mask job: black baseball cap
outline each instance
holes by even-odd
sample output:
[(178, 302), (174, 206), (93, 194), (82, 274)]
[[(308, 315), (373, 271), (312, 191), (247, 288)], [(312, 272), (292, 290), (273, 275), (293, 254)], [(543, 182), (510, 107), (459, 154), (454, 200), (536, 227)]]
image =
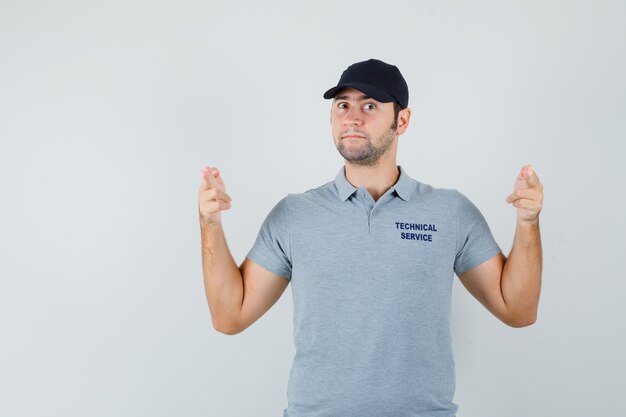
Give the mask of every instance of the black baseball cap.
[(355, 63), (351, 65), (343, 72), (337, 85), (325, 92), (323, 97), (326, 99), (332, 99), (340, 89), (347, 87), (351, 87), (361, 91), (376, 100), (382, 102), (398, 102), (402, 108), (408, 107), (408, 100), (409, 96), (407, 83), (396, 66), (388, 64), (378, 59), (368, 59), (370, 60)]

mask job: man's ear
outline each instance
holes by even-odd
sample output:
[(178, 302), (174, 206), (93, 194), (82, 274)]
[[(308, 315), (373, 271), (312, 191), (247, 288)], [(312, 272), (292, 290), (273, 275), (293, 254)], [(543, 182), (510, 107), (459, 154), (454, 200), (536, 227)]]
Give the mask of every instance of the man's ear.
[(404, 133), (408, 127), (410, 119), (411, 113), (411, 109), (407, 107), (407, 108), (401, 110), (398, 114), (397, 126), (396, 133), (398, 135), (400, 135)]

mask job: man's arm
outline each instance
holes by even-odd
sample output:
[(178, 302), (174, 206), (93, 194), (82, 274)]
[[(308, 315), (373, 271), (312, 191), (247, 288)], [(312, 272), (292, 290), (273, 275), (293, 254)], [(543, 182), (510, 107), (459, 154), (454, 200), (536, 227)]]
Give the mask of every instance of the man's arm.
[(522, 327), (530, 325), (536, 321), (541, 285), (542, 263), (542, 250), (538, 215), (542, 208), (543, 188), (531, 166), (524, 166), (516, 180), (514, 192), (505, 200), (517, 208), (517, 223), (513, 247), (507, 259), (500, 253), (482, 264), (463, 273), (459, 278), (468, 291), (486, 307), (493, 314), (505, 323), (514, 327)]
[[(219, 332), (230, 335), (239, 333), (256, 321), (279, 299), (290, 281), (271, 272), (247, 259), (238, 268), (228, 248), (221, 222), (221, 211), (230, 208), (231, 199), (225, 192), (225, 186), (217, 170), (206, 168), (203, 172), (203, 182), (199, 191), (199, 205), (202, 253), (202, 263), (205, 291), (214, 328)], [(213, 172), (217, 173), (216, 179)]]

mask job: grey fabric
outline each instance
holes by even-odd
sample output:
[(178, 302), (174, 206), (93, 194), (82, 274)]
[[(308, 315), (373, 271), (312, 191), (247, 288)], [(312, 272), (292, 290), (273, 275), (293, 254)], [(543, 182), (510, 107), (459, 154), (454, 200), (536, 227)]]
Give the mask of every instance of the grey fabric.
[(480, 211), (458, 190), (434, 188), (411, 178), (399, 165), (400, 177), (396, 184), (375, 202), (365, 187), (355, 188), (346, 180), (343, 166), (334, 180), (304, 193), (288, 195), (278, 202), (266, 218), (247, 258), (290, 281), (293, 298), (294, 341), (296, 349), (287, 390), (288, 404), (283, 417), (454, 417), (459, 406), (453, 402), (455, 386), (454, 362), (449, 328), (451, 288), (455, 272), (459, 275), (496, 255), (501, 251)]

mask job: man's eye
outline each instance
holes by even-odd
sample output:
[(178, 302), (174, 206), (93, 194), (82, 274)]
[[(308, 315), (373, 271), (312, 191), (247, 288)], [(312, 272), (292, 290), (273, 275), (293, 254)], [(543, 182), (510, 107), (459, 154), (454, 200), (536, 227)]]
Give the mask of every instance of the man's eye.
[(337, 107), (340, 109), (345, 109), (347, 107), (347, 103), (338, 103)]
[(364, 108), (368, 110), (372, 110), (376, 108), (376, 106), (375, 105), (371, 103), (368, 103), (364, 105)]

